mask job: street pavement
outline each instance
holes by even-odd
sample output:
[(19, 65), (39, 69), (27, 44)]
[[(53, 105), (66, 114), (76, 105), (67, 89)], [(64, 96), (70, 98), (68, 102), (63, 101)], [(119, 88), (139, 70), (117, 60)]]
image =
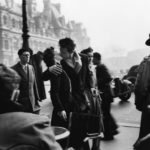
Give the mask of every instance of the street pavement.
[(110, 141), (102, 141), (101, 144), (101, 150), (133, 150), (133, 145), (137, 139), (139, 132), (140, 122), (141, 112), (137, 111), (134, 104), (134, 95), (133, 93), (131, 97), (127, 102), (123, 102), (118, 98), (114, 99), (114, 101), (112, 104), (111, 109), (112, 107), (111, 112), (115, 118), (119, 126), (119, 134), (115, 136), (114, 140)]
[[(137, 138), (139, 133), (139, 131), (140, 117), (141, 113), (135, 109), (134, 102), (134, 95), (132, 95), (129, 101), (124, 103), (125, 102), (121, 102), (119, 99), (115, 99), (113, 103), (112, 104), (112, 113), (116, 120), (119, 126), (118, 131), (119, 129), (119, 134), (115, 136), (114, 140), (108, 141), (101, 141), (101, 147), (100, 145), (101, 150), (133, 150), (133, 145)], [(42, 102), (41, 103), (42, 109), (40, 113), (42, 115), (46, 115), (50, 117), (51, 117), (52, 110), (53, 108), (50, 99), (49, 94), (48, 96), (47, 94), (48, 98)]]
[(133, 145), (136, 140), (138, 136), (139, 128), (137, 127), (125, 126), (121, 126), (120, 124), (119, 131), (120, 133), (116, 136), (115, 136), (114, 140), (110, 141), (102, 141), (101, 143), (101, 147), (100, 145), (101, 150), (133, 150)]

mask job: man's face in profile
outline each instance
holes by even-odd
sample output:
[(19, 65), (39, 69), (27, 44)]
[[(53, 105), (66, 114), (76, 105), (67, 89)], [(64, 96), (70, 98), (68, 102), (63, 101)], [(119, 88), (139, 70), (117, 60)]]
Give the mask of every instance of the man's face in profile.
[(88, 58), (88, 62), (91, 63), (93, 59), (93, 52), (88, 52), (90, 53), (87, 53)]

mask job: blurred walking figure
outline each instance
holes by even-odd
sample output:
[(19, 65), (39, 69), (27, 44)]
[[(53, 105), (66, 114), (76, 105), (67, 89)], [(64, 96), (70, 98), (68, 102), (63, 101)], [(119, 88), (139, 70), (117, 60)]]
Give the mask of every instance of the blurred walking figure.
[(40, 109), (39, 100), (40, 100), (37, 88), (37, 85), (35, 76), (35, 72), (33, 66), (29, 64), (31, 54), (30, 51), (22, 48), (18, 51), (18, 55), (20, 60), (18, 63), (11, 67), (21, 76), (21, 80), (19, 88), (20, 92), (19, 99), (18, 97), (18, 102), (23, 105), (26, 112), (39, 113)]
[(62, 150), (58, 143), (56, 141), (51, 127), (50, 126), (50, 122), (48, 118), (46, 117), (30, 113), (25, 113), (21, 111), (23, 111), (23, 107), (17, 102), (17, 98), (19, 93), (19, 84), (21, 80), (21, 79), (17, 72), (10, 68), (9, 68), (2, 64), (0, 64), (0, 123), (0, 149), (19, 150)]
[(113, 98), (111, 93), (110, 84), (110, 83), (112, 79), (110, 74), (107, 68), (104, 64), (101, 63), (101, 54), (97, 52), (96, 51), (93, 55), (93, 64), (96, 65), (96, 73), (98, 88), (101, 93), (102, 103), (102, 108), (103, 114), (104, 120), (103, 118), (104, 124), (104, 136), (103, 140), (112, 140), (114, 135), (119, 133), (118, 132), (117, 129), (118, 127), (110, 111), (111, 111), (111, 102), (113, 102)]
[[(144, 58), (144, 59), (140, 64), (138, 70), (137, 78), (135, 84), (135, 105), (137, 109), (138, 110), (142, 112), (140, 128), (140, 131), (139, 136), (134, 146), (138, 144), (136, 143), (139, 143), (139, 141), (143, 141), (141, 139), (148, 135), (150, 132), (150, 113), (149, 109), (150, 103), (150, 56), (148, 56)], [(149, 39), (144, 43), (148, 46), (150, 46), (150, 36)], [(145, 148), (143, 143), (143, 145), (143, 149), (146, 150), (146, 145)], [(149, 148), (150, 150), (150, 147), (148, 147)]]

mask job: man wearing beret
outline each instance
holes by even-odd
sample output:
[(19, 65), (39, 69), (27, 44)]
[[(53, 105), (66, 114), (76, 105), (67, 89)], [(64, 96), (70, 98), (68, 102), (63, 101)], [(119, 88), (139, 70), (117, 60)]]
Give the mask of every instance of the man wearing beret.
[(35, 76), (35, 72), (33, 66), (29, 64), (31, 52), (30, 50), (22, 48), (18, 51), (18, 55), (20, 60), (18, 63), (11, 67), (21, 76), (20, 88), (19, 86), (20, 94), (18, 100), (19, 103), (22, 104), (26, 112), (37, 113), (39, 113), (40, 109), (39, 100), (40, 100), (37, 88), (37, 85)]

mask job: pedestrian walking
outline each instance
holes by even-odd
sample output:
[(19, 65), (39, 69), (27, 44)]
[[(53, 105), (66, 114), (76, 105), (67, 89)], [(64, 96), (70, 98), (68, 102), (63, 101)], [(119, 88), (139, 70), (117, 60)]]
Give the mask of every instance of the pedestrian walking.
[[(135, 88), (135, 105), (137, 109), (138, 110), (142, 112), (140, 127), (139, 137), (134, 145), (134, 146), (137, 145), (141, 139), (146, 136), (150, 133), (150, 115), (149, 108), (148, 108), (150, 104), (150, 90), (149, 92), (150, 84), (150, 56), (148, 56), (144, 58), (144, 59), (140, 64), (138, 68), (137, 79), (136, 77)], [(148, 46), (150, 46), (150, 38), (144, 43)]]
[(117, 127), (118, 129), (118, 124), (117, 126), (116, 122), (111, 113), (111, 102), (113, 102), (113, 98), (111, 92), (110, 85), (110, 81), (111, 83), (112, 78), (107, 68), (103, 63), (102, 65), (101, 58), (101, 54), (97, 52), (96, 51), (93, 55), (93, 62), (95, 66), (96, 64), (96, 73), (98, 88), (101, 94), (102, 102), (102, 107), (104, 127), (104, 136), (103, 140), (112, 140), (114, 135), (118, 134)]

